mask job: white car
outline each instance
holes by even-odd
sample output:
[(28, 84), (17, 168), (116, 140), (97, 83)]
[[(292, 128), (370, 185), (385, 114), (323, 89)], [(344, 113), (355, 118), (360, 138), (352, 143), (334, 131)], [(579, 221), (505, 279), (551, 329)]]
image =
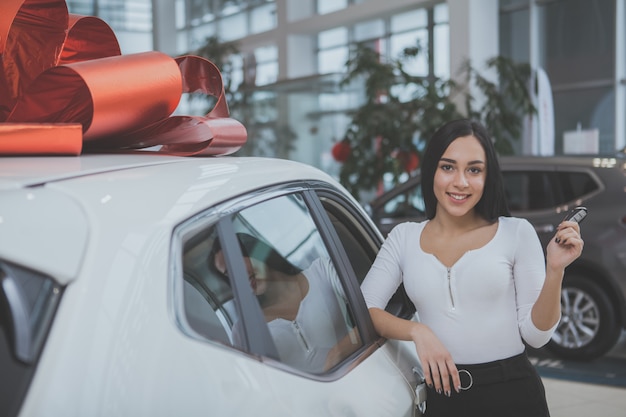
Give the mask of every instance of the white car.
[[(83, 155), (76, 157), (0, 157), (0, 415), (4, 417), (173, 416), (420, 416), (425, 396), (418, 360), (412, 343), (383, 340), (374, 331), (359, 287), (383, 239), (358, 203), (328, 175), (311, 167), (285, 160), (231, 157), (186, 158), (137, 151), (124, 153)], [(252, 288), (268, 273), (238, 237), (244, 235), (256, 238), (308, 278), (310, 294), (315, 286), (308, 271), (324, 272), (324, 283), (332, 284), (325, 297), (310, 301), (304, 317), (270, 319)], [(412, 306), (400, 291), (387, 308), (398, 316), (413, 317)], [(215, 267), (216, 250), (221, 250), (226, 271)], [(254, 262), (251, 279), (248, 259)]]

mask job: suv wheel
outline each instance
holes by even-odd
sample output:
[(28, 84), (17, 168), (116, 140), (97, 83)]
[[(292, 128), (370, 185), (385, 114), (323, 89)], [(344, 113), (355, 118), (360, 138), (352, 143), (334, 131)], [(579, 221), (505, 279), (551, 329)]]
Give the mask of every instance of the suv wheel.
[(562, 318), (551, 340), (547, 345), (548, 349), (558, 356), (566, 359), (581, 360), (591, 360), (603, 355), (613, 347), (620, 335), (620, 327), (610, 299), (603, 289), (591, 279), (578, 275), (570, 275), (565, 278), (563, 285), (561, 296)]

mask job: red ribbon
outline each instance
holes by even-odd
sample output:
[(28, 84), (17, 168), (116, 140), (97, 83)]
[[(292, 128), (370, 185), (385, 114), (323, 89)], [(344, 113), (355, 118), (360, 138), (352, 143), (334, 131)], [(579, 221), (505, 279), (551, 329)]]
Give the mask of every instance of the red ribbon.
[[(151, 147), (161, 145), (160, 152), (182, 155), (223, 155), (235, 152), (245, 144), (247, 136), (244, 126), (230, 117), (220, 71), (212, 62), (197, 56), (182, 56), (175, 59), (158, 52), (122, 55), (114, 34), (106, 23), (95, 17), (70, 15), (64, 0), (0, 0), (0, 154), (80, 154), (82, 149), (122, 149)], [(205, 116), (172, 115), (184, 93), (205, 93), (218, 99), (214, 108)]]

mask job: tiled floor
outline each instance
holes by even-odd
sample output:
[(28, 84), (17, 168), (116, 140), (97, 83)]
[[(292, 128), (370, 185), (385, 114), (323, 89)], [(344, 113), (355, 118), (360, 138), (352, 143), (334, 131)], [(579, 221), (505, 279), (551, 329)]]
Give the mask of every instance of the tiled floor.
[[(562, 379), (556, 379), (548, 377), (542, 377), (546, 390), (546, 394), (551, 414), (551, 417), (626, 417), (626, 388), (622, 386), (613, 386), (569, 381)], [(626, 331), (624, 331), (616, 346), (607, 356), (616, 359), (626, 359)], [(623, 361), (616, 366), (623, 366)]]
[(548, 378), (543, 378), (548, 402), (552, 417), (626, 417), (626, 388), (612, 387), (603, 385), (580, 383)]

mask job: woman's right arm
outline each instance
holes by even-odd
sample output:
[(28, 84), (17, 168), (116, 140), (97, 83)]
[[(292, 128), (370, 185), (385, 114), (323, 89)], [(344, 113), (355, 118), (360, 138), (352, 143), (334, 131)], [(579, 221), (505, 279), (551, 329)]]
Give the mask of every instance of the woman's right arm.
[(403, 257), (406, 247), (411, 245), (407, 240), (407, 236), (416, 232), (411, 225), (405, 224), (400, 224), (391, 231), (382, 246), (371, 268), (361, 286), (370, 314), (375, 329), (380, 336), (389, 339), (394, 339), (414, 342), (418, 356), (422, 365), (426, 382), (440, 392), (446, 393), (451, 392), (450, 376), (452, 376), (452, 385), (457, 392), (460, 386), (460, 381), (458, 373), (450, 354), (428, 326), (418, 322), (397, 317), (383, 309), (402, 282), (402, 271)]
[(445, 393), (449, 396), (452, 389), (459, 393), (460, 387), (460, 379), (458, 371), (449, 352), (429, 327), (421, 323), (397, 317), (379, 308), (370, 308), (369, 310), (372, 321), (378, 334), (384, 338), (408, 341), (413, 341), (422, 366), (426, 383), (440, 393)]

